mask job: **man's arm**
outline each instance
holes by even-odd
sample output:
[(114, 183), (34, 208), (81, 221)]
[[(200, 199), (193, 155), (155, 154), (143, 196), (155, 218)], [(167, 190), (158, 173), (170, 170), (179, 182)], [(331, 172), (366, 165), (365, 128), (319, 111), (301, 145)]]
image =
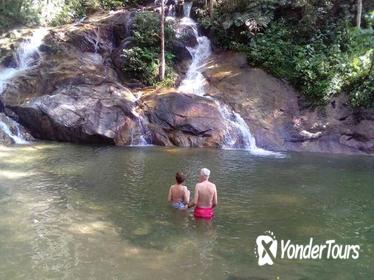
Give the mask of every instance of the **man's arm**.
[(198, 201), (198, 184), (196, 184), (195, 188), (194, 197), (193, 201), (187, 206), (190, 208), (196, 206)]
[(213, 199), (213, 207), (216, 207), (218, 203), (218, 199), (217, 190), (215, 186), (215, 191)]

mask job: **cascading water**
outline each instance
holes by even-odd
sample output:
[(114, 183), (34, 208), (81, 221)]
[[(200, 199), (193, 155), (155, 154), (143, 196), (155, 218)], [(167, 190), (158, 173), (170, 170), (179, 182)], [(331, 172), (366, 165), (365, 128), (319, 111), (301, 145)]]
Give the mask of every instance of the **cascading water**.
[(16, 122), (9, 118), (5, 116), (3, 116), (1, 117), (6, 119), (4, 120), (8, 123), (10, 123), (13, 127), (14, 132), (8, 127), (6, 123), (1, 120), (0, 121), (0, 130), (2, 131), (12, 139), (15, 144), (25, 144), (29, 143), (24, 139), (23, 140), (22, 135), (20, 131), (19, 126)]
[[(181, 83), (178, 89), (179, 92), (193, 94), (201, 96), (205, 96), (205, 86), (207, 82), (202, 73), (202, 68), (211, 54), (211, 47), (210, 40), (205, 36), (199, 36), (198, 32), (197, 23), (189, 17), (189, 15), (191, 8), (192, 3), (184, 3), (191, 5), (185, 6), (185, 17), (180, 20), (180, 24), (182, 28), (184, 26), (192, 28), (197, 39), (197, 46), (193, 48), (186, 47), (190, 53), (192, 58), (192, 62), (186, 74), (185, 78)], [(230, 110), (228, 106), (220, 103), (217, 99), (213, 101), (217, 103), (217, 107), (220, 108), (220, 113), (226, 124), (226, 134), (224, 137), (222, 148), (227, 149), (244, 149), (256, 155), (266, 156), (270, 155), (275, 156), (282, 156), (282, 154), (265, 150), (257, 147), (255, 139), (250, 132), (249, 128), (245, 121), (237, 112)], [(213, 97), (205, 97), (211, 99)]]
[(92, 44), (94, 48), (94, 52), (95, 54), (98, 53), (100, 41), (101, 41), (99, 29), (97, 28), (96, 27), (93, 31), (95, 36), (93, 37), (87, 36), (87, 40)]
[(272, 156), (283, 157), (282, 153), (278, 153), (270, 151), (257, 147), (255, 138), (253, 137), (247, 124), (240, 114), (234, 111), (229, 109), (227, 105), (223, 105), (217, 101), (215, 101), (220, 109), (221, 116), (225, 119), (227, 126), (227, 132), (224, 138), (224, 142), (222, 146), (223, 149), (244, 149), (250, 151), (252, 154), (262, 156)]
[(12, 67), (0, 69), (0, 95), (4, 91), (8, 81), (22, 72), (26, 70), (32, 66), (35, 62), (39, 56), (38, 48), (41, 44), (43, 39), (47, 33), (47, 30), (44, 28), (40, 28), (33, 33), (31, 38), (21, 43), (14, 54), (17, 65), (17, 67), (13, 68)]
[(179, 0), (155, 0), (154, 3), (157, 6), (161, 5), (161, 1), (164, 1), (165, 12), (165, 16), (168, 18), (174, 18), (176, 15), (176, 5), (178, 1)]
[(184, 17), (189, 18), (190, 16), (191, 11), (192, 7), (192, 4), (194, 3), (190, 2), (184, 2), (183, 7)]
[[(48, 31), (44, 28), (40, 28), (33, 32), (31, 38), (22, 42), (16, 50), (14, 57), (17, 64), (16, 68), (10, 67), (6, 67), (0, 68), (0, 97), (10, 81), (25, 71), (29, 69), (36, 64), (40, 56), (38, 49)], [(13, 132), (4, 122), (0, 120), (0, 129), (10, 137), (11, 137), (16, 144), (23, 144), (28, 142), (23, 139), (20, 133), (18, 128)]]
[(185, 17), (180, 20), (181, 27), (188, 26), (192, 28), (196, 37), (198, 42), (197, 46), (193, 48), (187, 47), (187, 48), (190, 53), (192, 58), (192, 62), (186, 74), (185, 79), (181, 83), (179, 87), (179, 91), (186, 93), (196, 94), (201, 96), (205, 94), (204, 88), (206, 81), (200, 69), (204, 66), (204, 64), (211, 54), (211, 47), (210, 40), (205, 36), (199, 36), (198, 31), (197, 25), (195, 21), (188, 17)]
[(131, 130), (131, 137), (130, 146), (138, 146), (142, 147), (147, 146), (151, 146), (147, 140), (148, 136), (150, 133), (147, 127), (146, 121), (144, 117), (139, 115), (135, 108), (132, 110), (132, 114), (136, 117), (137, 126)]
[[(133, 116), (136, 118), (136, 126), (131, 129), (130, 132), (130, 136), (131, 138), (129, 146), (134, 146), (134, 147), (138, 146), (142, 147), (149, 146), (153, 146), (150, 143), (149, 139), (151, 139), (150, 133), (151, 134), (150, 130), (148, 128), (148, 121), (143, 115), (143, 114), (138, 112), (138, 107), (136, 106), (137, 107), (133, 107), (131, 111)], [(141, 94), (135, 92), (134, 95), (135, 95), (134, 104), (138, 104), (138, 102), (141, 96)]]

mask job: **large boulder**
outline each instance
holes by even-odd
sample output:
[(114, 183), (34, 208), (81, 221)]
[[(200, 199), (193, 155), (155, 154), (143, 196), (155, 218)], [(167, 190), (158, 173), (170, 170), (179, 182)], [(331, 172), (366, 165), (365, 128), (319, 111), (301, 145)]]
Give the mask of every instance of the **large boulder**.
[[(94, 86), (99, 85), (105, 82), (118, 82), (118, 76), (111, 63), (110, 57), (111, 47), (110, 34), (102, 37), (95, 52), (95, 42), (89, 42), (79, 37), (73, 40), (77, 34), (87, 34), (94, 34), (93, 30), (89, 31), (89, 27), (85, 27), (80, 33), (73, 29), (74, 36), (62, 28), (51, 31), (45, 38), (44, 42), (40, 49), (39, 54), (42, 57), (37, 61), (38, 65), (28, 70), (21, 73), (8, 82), (6, 87), (1, 97), (4, 104), (12, 106), (19, 105), (33, 98), (44, 95), (51, 94), (56, 90), (67, 85), (73, 86), (83, 84)], [(110, 32), (110, 28), (103, 28), (99, 30), (106, 30)], [(93, 29), (96, 28), (92, 25), (88, 25)]]
[(178, 39), (184, 46), (193, 48), (194, 47), (198, 44), (197, 37), (197, 30), (194, 30), (193, 26), (189, 25), (186, 25), (180, 22), (176, 24), (176, 36)]
[(32, 135), (39, 139), (43, 139), (84, 143), (105, 143), (122, 145), (131, 144), (131, 131), (138, 127), (137, 117), (134, 113), (135, 99), (131, 92), (117, 84), (109, 84), (105, 83), (94, 88), (88, 85), (81, 85), (68, 87), (60, 89), (51, 95), (46, 95), (32, 99), (28, 102), (24, 104), (10, 107), (19, 117), (19, 122), (30, 129)]
[(6, 106), (8, 115), (13, 115), (22, 124), (29, 129), (36, 138), (63, 141), (87, 143), (107, 143), (121, 145), (128, 145), (144, 139), (141, 112), (138, 112), (135, 98), (131, 91), (122, 85), (111, 57), (112, 52), (119, 39), (115, 37), (121, 32), (121, 28), (127, 31), (130, 12), (120, 11), (112, 14), (97, 14), (80, 23), (51, 29), (39, 50), (40, 59), (36, 60), (36, 65), (26, 71), (21, 72), (8, 83), (0, 99)]
[(179, 93), (175, 92), (168, 92), (163, 94), (153, 94), (145, 96), (142, 100), (143, 104), (144, 113), (147, 117), (149, 122), (149, 128), (152, 132), (153, 138), (152, 142), (157, 145), (161, 145), (168, 146), (172, 145), (188, 147), (219, 147), (222, 143), (226, 130), (225, 121), (223, 120), (217, 104), (213, 100), (199, 96)]

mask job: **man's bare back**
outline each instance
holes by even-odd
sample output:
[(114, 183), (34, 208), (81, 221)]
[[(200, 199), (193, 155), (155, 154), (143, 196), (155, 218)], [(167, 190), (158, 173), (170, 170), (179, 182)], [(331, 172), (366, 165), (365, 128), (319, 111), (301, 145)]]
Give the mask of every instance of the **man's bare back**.
[(200, 181), (197, 185), (196, 183), (194, 198), (192, 205), (189, 207), (195, 206), (194, 213), (194, 217), (197, 218), (211, 219), (214, 215), (214, 207), (216, 207), (218, 203), (216, 185), (209, 181), (210, 170), (206, 168), (202, 168), (200, 171)]
[(195, 191), (194, 203), (196, 207), (203, 208), (212, 208), (216, 206), (217, 204), (217, 194), (216, 185), (207, 180), (196, 184)]

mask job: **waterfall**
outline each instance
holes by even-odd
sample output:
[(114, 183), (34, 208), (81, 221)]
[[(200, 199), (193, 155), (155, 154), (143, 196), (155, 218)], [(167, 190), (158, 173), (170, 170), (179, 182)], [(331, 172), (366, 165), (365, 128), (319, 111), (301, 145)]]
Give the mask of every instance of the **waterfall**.
[[(185, 17), (179, 21), (182, 27), (187, 26), (192, 28), (197, 38), (198, 45), (193, 48), (186, 47), (191, 55), (192, 61), (184, 79), (181, 83), (178, 89), (179, 92), (204, 96), (205, 94), (205, 86), (207, 82), (202, 73), (202, 69), (211, 54), (211, 47), (210, 40), (205, 36), (199, 36), (196, 22), (189, 17)], [(226, 105), (221, 103), (211, 97), (205, 97), (214, 100), (220, 111), (221, 116), (225, 122), (226, 128), (226, 133), (223, 140), (222, 149), (244, 149), (255, 155), (266, 156), (270, 155), (275, 156), (282, 156), (282, 154), (265, 150), (257, 147), (255, 139), (251, 133), (249, 127), (241, 116), (236, 112), (232, 110)], [(189, 8), (185, 6), (185, 15), (189, 15), (192, 3), (184, 3), (189, 5)]]
[[(41, 28), (34, 31), (31, 37), (21, 43), (16, 50), (14, 57), (17, 64), (16, 68), (8, 67), (4, 67), (0, 68), (0, 97), (5, 90), (9, 82), (20, 74), (32, 67), (38, 60), (40, 56), (38, 49), (48, 31), (44, 28)], [(26, 143), (19, 134), (14, 135), (6, 124), (0, 120), (0, 129), (13, 139), (15, 143)]]
[(190, 16), (191, 10), (192, 8), (192, 4), (194, 3), (190, 2), (184, 2), (183, 7), (184, 17), (185, 17), (189, 18)]
[(87, 36), (87, 41), (91, 43), (92, 44), (94, 48), (94, 52), (95, 54), (98, 53), (99, 47), (99, 45), (101, 41), (100, 33), (99, 28), (94, 28), (93, 33), (94, 31), (94, 37)]
[(247, 124), (240, 114), (232, 110), (229, 110), (228, 106), (220, 104), (218, 101), (215, 101), (220, 109), (221, 116), (223, 117), (228, 125), (228, 131), (224, 138), (224, 142), (222, 146), (223, 149), (244, 149), (250, 151), (252, 154), (262, 156), (282, 156), (282, 154), (280, 153), (273, 152), (257, 147), (255, 138), (253, 137)]
[(0, 95), (3, 93), (9, 80), (15, 77), (19, 74), (31, 67), (36, 60), (34, 56), (39, 56), (38, 49), (41, 44), (43, 39), (47, 33), (47, 30), (43, 28), (39, 28), (33, 33), (31, 38), (22, 42), (16, 50), (14, 56), (17, 64), (17, 68), (8, 67), (10, 68), (0, 68)]
[(143, 124), (144, 118), (137, 117), (137, 128), (131, 130), (131, 137), (130, 146), (138, 147), (151, 146), (146, 139), (145, 136), (148, 132), (146, 126)]
[(201, 69), (211, 54), (211, 47), (210, 40), (205, 36), (199, 36), (196, 22), (189, 17), (185, 17), (181, 19), (180, 24), (182, 26), (189, 26), (193, 29), (198, 42), (197, 46), (193, 48), (187, 47), (187, 48), (190, 53), (192, 58), (192, 62), (186, 74), (185, 79), (181, 83), (179, 87), (179, 91), (186, 93), (190, 93), (203, 96), (205, 93), (204, 88), (206, 81), (201, 71)]
[(19, 129), (19, 125), (16, 122), (5, 116), (4, 117), (8, 119), (6, 120), (9, 122), (13, 122), (16, 129), (16, 131), (14, 134), (11, 130), (6, 124), (6, 123), (0, 120), (0, 130), (1, 130), (13, 140), (15, 144), (27, 144), (28, 142), (24, 139), (23, 139)]
[[(148, 123), (146, 119), (144, 116), (139, 114), (136, 107), (133, 107), (131, 111), (134, 117), (136, 117), (136, 124), (137, 126), (131, 129), (130, 133), (131, 135), (130, 146), (138, 146), (142, 147), (147, 146), (153, 146), (147, 141), (150, 137), (151, 132), (148, 128)], [(136, 104), (140, 98), (140, 96), (138, 96), (134, 101), (135, 105)]]

